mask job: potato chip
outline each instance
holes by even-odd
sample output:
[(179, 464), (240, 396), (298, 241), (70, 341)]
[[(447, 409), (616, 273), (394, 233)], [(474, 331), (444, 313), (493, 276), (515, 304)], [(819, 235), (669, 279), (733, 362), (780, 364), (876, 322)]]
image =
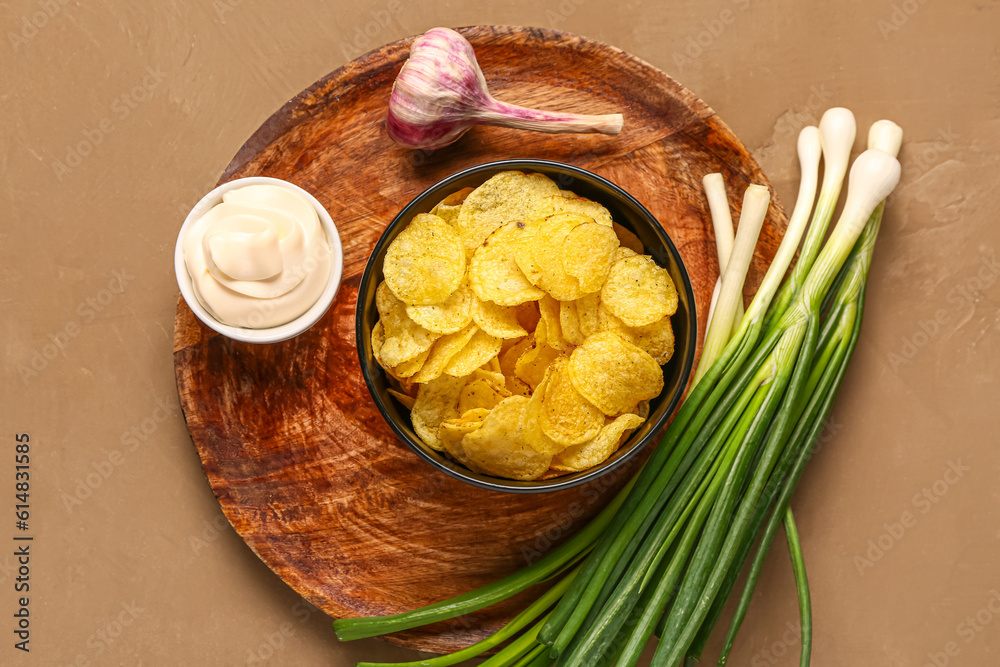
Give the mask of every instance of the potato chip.
[(663, 388), (663, 374), (661, 368), (648, 353), (624, 339), (616, 332), (599, 332), (587, 338), (570, 356), (569, 372), (573, 385), (581, 395), (609, 416), (621, 414), (639, 401), (655, 398)]
[(415, 401), (414, 397), (408, 395), (390, 388), (386, 391), (403, 405), (407, 410), (412, 410)]
[(473, 188), (467, 187), (451, 194), (446, 197), (433, 208), (429, 212), (440, 217), (451, 225), (455, 225), (462, 205), (468, 194), (472, 192)]
[(629, 326), (635, 327), (649, 325), (677, 311), (678, 295), (668, 271), (658, 266), (647, 256), (638, 255), (619, 260), (613, 266), (601, 291), (601, 301), (609, 311)]
[[(538, 302), (541, 317), (540, 321), (544, 323), (544, 335), (543, 339), (549, 346), (561, 351), (567, 350), (569, 345), (563, 336), (561, 331), (560, 314), (560, 303), (547, 294), (543, 299)], [(535, 331), (539, 331), (538, 326)]]
[(566, 273), (562, 260), (566, 237), (573, 228), (585, 222), (590, 222), (589, 218), (573, 214), (558, 214), (549, 217), (530, 227), (528, 233), (515, 256), (516, 261), (528, 280), (558, 300), (571, 300), (579, 298), (584, 294), (577, 279)]
[(463, 463), (476, 472), (519, 480), (534, 480), (548, 470), (552, 457), (536, 451), (525, 442), (522, 429), (522, 419), (525, 407), (529, 399), (519, 396), (512, 396), (503, 401), (490, 411), (481, 427), (467, 434), (460, 442)]
[(482, 330), (477, 330), (464, 347), (452, 357), (444, 369), (445, 373), (453, 376), (460, 377), (468, 375), (478, 368), (482, 366), (498, 355), (502, 344), (502, 339), (493, 336)]
[(577, 308), (578, 301), (564, 301), (559, 303), (559, 321), (561, 333), (566, 341), (572, 345), (578, 345), (582, 343), (585, 337), (581, 331), (579, 318)]
[(472, 304), (474, 296), (469, 288), (465, 284), (461, 285), (441, 304), (420, 306), (406, 306), (406, 313), (417, 324), (434, 333), (445, 334), (454, 333), (466, 327), (472, 320)]
[(600, 331), (599, 313), (600, 297), (599, 293), (588, 294), (575, 301), (576, 311), (580, 330), (584, 338)]
[(504, 399), (512, 395), (502, 383), (498, 386), (486, 378), (481, 377), (468, 380), (459, 397), (458, 406), (459, 413), (478, 408), (491, 409)]
[(465, 275), (466, 259), (460, 240), (454, 228), (438, 216), (427, 214), (418, 214), (410, 222), (391, 242), (384, 257), (383, 274), (386, 282), (394, 294), (407, 305), (432, 305), (444, 302), (460, 285)]
[(479, 299), (496, 303), (503, 306), (512, 306), (539, 299), (545, 294), (537, 287), (531, 284), (517, 264), (515, 256), (524, 233), (524, 222), (510, 222), (495, 230), (475, 251), (469, 264), (469, 281), (473, 291)]
[(441, 336), (423, 328), (407, 315), (405, 304), (394, 295), (384, 281), (377, 289), (375, 301), (383, 328), (383, 340), (379, 352), (384, 367), (394, 367), (419, 355), (428, 349)]
[(503, 377), (500, 368), (498, 356), (490, 359), (487, 363), (482, 366), (481, 370), (490, 372), (496, 375), (499, 375), (501, 379), (499, 384), (503, 384), (502, 379)]
[(384, 326), (382, 321), (378, 319), (372, 329), (371, 336), (371, 344), (373, 356), (378, 363), (385, 368), (385, 365), (381, 358), (381, 350), (384, 344), (385, 337), (384, 330)]
[(565, 471), (582, 471), (598, 465), (608, 459), (618, 448), (620, 439), (626, 431), (636, 428), (644, 422), (643, 418), (633, 414), (625, 414), (618, 417), (609, 424), (603, 426), (598, 435), (589, 441), (578, 445), (568, 447), (555, 456), (551, 464), (554, 469)]
[(443, 447), (438, 437), (438, 428), (443, 421), (458, 416), (458, 400), (462, 389), (467, 381), (463, 378), (456, 378), (445, 375), (439, 377), (420, 386), (411, 413), (411, 417), (414, 430), (423, 442), (432, 448), (440, 451)]
[(645, 250), (643, 244), (636, 234), (616, 222), (611, 225), (620, 242), (620, 246), (624, 247), (631, 250), (636, 254), (644, 254)]
[(581, 290), (586, 293), (600, 292), (615, 259), (615, 252), (619, 245), (619, 240), (610, 227), (594, 223), (584, 223), (572, 228), (565, 238), (562, 259), (563, 268), (568, 275), (577, 279)]
[(391, 374), (399, 379), (409, 378), (419, 372), (429, 357), (430, 349), (424, 351), (414, 358), (401, 363), (392, 369)]
[(465, 464), (459, 457), (464, 456), (464, 452), (461, 448), (460, 444), (464, 436), (480, 428), (490, 410), (480, 408), (467, 411), (460, 416), (442, 421), (438, 429), (438, 438), (443, 450), (459, 462)]
[(669, 315), (649, 325), (638, 327), (629, 327), (616, 317), (602, 304), (599, 309), (601, 326), (601, 331), (613, 331), (617, 332), (630, 342), (646, 351), (658, 364), (663, 365), (673, 356), (675, 339)]
[(564, 213), (570, 213), (585, 217), (591, 221), (604, 226), (611, 227), (613, 223), (610, 213), (604, 206), (598, 203), (577, 195), (567, 196), (565, 191), (561, 191), (558, 195), (548, 196), (541, 200), (539, 204), (529, 215), (529, 220), (540, 220), (552, 215)]
[(568, 361), (561, 357), (550, 366), (544, 392), (539, 416), (540, 428), (544, 434), (562, 446), (577, 445), (595, 438), (604, 425), (604, 413), (580, 395), (573, 385), (567, 369)]
[[(562, 355), (559, 351), (549, 345), (542, 339), (534, 338), (532, 347), (525, 351), (515, 363), (515, 376), (527, 385), (533, 391), (537, 388), (550, 364)], [(540, 322), (539, 329), (543, 328), (543, 324)], [(535, 333), (537, 336), (538, 328)]]
[(524, 222), (529, 211), (544, 197), (558, 193), (558, 186), (544, 175), (538, 174), (527, 175), (518, 171), (506, 171), (495, 175), (474, 190), (466, 197), (458, 216), (456, 227), (467, 257), (471, 257), (493, 231), (508, 222)]
[(632, 257), (636, 256), (638, 253), (628, 247), (620, 246), (615, 252), (615, 262), (625, 258)]
[(527, 336), (519, 339), (509, 340), (504, 342), (505, 347), (509, 342), (509, 346), (502, 350), (499, 356), (500, 369), (502, 374), (506, 377), (510, 377), (515, 375), (516, 362), (526, 351), (532, 348), (534, 344), (534, 340), (533, 336)]
[(501, 306), (491, 301), (484, 301), (474, 296), (472, 308), (472, 316), (477, 325), (484, 331), (495, 337), (503, 339), (512, 339), (527, 336), (527, 331), (517, 322), (517, 312), (514, 306)]
[(478, 331), (478, 327), (474, 324), (470, 324), (463, 330), (455, 333), (442, 336), (435, 342), (430, 351), (428, 358), (418, 372), (411, 377), (412, 382), (425, 383), (435, 379), (442, 375), (450, 362), (469, 342)]
[(522, 431), (525, 442), (539, 453), (552, 456), (563, 450), (567, 446), (557, 442), (544, 433), (541, 427), (542, 420), (543, 404), (546, 389), (549, 382), (550, 373), (546, 372), (540, 383), (531, 395), (525, 409), (522, 419)]

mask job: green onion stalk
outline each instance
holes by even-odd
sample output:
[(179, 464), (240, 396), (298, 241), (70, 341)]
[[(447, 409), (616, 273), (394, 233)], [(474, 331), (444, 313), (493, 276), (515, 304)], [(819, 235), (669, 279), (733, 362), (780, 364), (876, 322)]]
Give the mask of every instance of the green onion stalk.
[[(337, 620), (333, 625), (341, 640), (362, 638), (411, 628), (478, 610), (556, 576), (557, 582), (496, 634), (461, 652), (404, 665), (443, 667), (510, 642), (485, 663), (491, 667), (559, 665), (634, 666), (652, 634), (660, 636), (652, 665), (673, 667), (683, 660), (699, 658), (758, 536), (763, 533), (719, 664), (724, 663), (746, 611), (764, 559), (780, 523), (786, 528), (803, 619), (802, 665), (808, 664), (811, 616), (804, 562), (788, 501), (817, 440), (858, 338), (868, 269), (885, 199), (899, 180), (899, 128), (885, 120), (872, 127), (870, 146), (852, 165), (845, 208), (825, 244), (814, 253), (809, 238), (824, 237), (841, 185), (832, 176), (854, 139), (854, 118), (844, 109), (829, 110), (818, 128), (803, 129), (798, 145), (804, 181), (784, 239), (743, 318), (738, 318), (743, 281), (770, 198), (765, 187), (748, 187), (731, 254), (719, 253), (725, 267), (695, 384), (649, 461), (603, 512), (574, 537), (537, 562), (497, 582), (455, 598), (393, 616)], [(794, 288), (795, 272), (780, 286), (807, 224), (816, 187), (820, 147), (827, 165), (823, 188), (797, 266), (804, 277)], [(791, 294), (783, 307), (774, 294)]]

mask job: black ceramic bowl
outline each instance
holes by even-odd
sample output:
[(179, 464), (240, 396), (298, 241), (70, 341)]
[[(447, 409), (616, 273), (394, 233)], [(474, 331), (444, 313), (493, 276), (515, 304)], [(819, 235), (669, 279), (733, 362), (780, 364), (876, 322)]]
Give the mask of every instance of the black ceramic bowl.
[[(575, 166), (545, 160), (513, 159), (488, 163), (466, 169), (446, 178), (417, 196), (391, 222), (375, 246), (361, 279), (356, 312), (356, 335), (361, 367), (366, 384), (379, 410), (392, 429), (418, 456), (446, 474), (484, 489), (517, 493), (545, 492), (569, 488), (597, 478), (622, 465), (653, 440), (678, 404), (691, 372), (696, 343), (697, 319), (691, 282), (676, 248), (659, 223), (637, 200), (608, 180)], [(416, 214), (427, 212), (447, 195), (465, 187), (476, 187), (495, 174), (507, 170), (543, 173), (553, 179), (560, 187), (602, 204), (610, 211), (614, 220), (635, 233), (656, 262), (669, 270), (679, 294), (678, 311), (671, 317), (675, 335), (675, 354), (664, 367), (664, 387), (660, 395), (651, 401), (649, 417), (607, 461), (588, 470), (543, 480), (527, 481), (510, 480), (473, 472), (425, 445), (413, 430), (408, 410), (389, 395), (386, 374), (374, 359), (371, 346), (371, 332), (378, 317), (375, 301), (376, 288), (383, 281), (383, 261), (388, 245)]]

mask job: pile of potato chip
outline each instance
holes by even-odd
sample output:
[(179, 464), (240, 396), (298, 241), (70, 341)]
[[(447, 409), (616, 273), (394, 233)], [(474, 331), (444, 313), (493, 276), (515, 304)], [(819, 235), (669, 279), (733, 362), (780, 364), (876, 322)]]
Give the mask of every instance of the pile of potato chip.
[(388, 246), (375, 302), (380, 316), (371, 333), (374, 357), (392, 379), (391, 393), (410, 410), (414, 431), (428, 445), (476, 472), (510, 479), (533, 480), (590, 468), (605, 461), (648, 416), (648, 401), (662, 392), (662, 365), (671, 358), (675, 341), (669, 317), (677, 310), (678, 296), (670, 274), (645, 254), (637, 236), (614, 222), (604, 206), (561, 189), (543, 174), (508, 171), (497, 174), (477, 188), (452, 193), (427, 214), (417, 214)]

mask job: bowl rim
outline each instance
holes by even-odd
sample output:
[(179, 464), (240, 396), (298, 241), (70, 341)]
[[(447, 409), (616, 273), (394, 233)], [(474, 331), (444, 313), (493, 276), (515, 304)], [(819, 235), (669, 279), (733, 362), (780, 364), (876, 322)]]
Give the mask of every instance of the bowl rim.
[[(697, 309), (691, 279), (679, 251), (657, 218), (632, 195), (610, 180), (580, 167), (556, 161), (533, 158), (509, 158), (467, 167), (440, 180), (413, 197), (383, 230), (369, 255), (359, 283), (358, 299), (355, 308), (355, 334), (359, 362), (365, 384), (383, 419), (398, 438), (421, 459), (438, 471), (482, 489), (516, 494), (548, 492), (569, 489), (597, 479), (621, 467), (649, 445), (676, 410), (690, 380), (697, 343)], [(382, 396), (374, 384), (374, 365), (366, 359), (362, 340), (365, 336), (363, 315), (365, 286), (371, 282), (375, 267), (374, 260), (391, 241), (392, 232), (411, 217), (429, 195), (471, 175), (490, 171), (521, 170), (530, 171), (539, 167), (560, 170), (593, 182), (617, 195), (650, 221), (672, 257), (676, 259), (676, 267), (681, 276), (688, 307), (687, 329), (690, 339), (696, 342), (689, 345), (683, 360), (679, 385), (667, 401), (663, 414), (646, 434), (621, 456), (609, 463), (605, 462), (587, 470), (545, 480), (510, 480), (484, 475), (482, 479), (441, 464), (425, 450), (426, 445), (414, 442), (402, 427), (391, 418)]]
[[(343, 249), (338, 229), (328, 211), (310, 192), (291, 182), (281, 179), (263, 176), (253, 176), (234, 179), (218, 185), (202, 197), (189, 212), (180, 228), (175, 245), (174, 258), (175, 277), (184, 301), (200, 321), (216, 332), (237, 341), (258, 344), (274, 343), (290, 339), (306, 331), (324, 316), (335, 299), (342, 281), (344, 261)], [(222, 194), (241, 187), (262, 184), (275, 185), (297, 193), (307, 200), (316, 211), (327, 237), (331, 254), (331, 274), (323, 291), (316, 301), (299, 317), (278, 326), (256, 329), (232, 326), (221, 322), (210, 314), (195, 294), (192, 279), (184, 262), (183, 239), (189, 228), (209, 210), (222, 201)]]

